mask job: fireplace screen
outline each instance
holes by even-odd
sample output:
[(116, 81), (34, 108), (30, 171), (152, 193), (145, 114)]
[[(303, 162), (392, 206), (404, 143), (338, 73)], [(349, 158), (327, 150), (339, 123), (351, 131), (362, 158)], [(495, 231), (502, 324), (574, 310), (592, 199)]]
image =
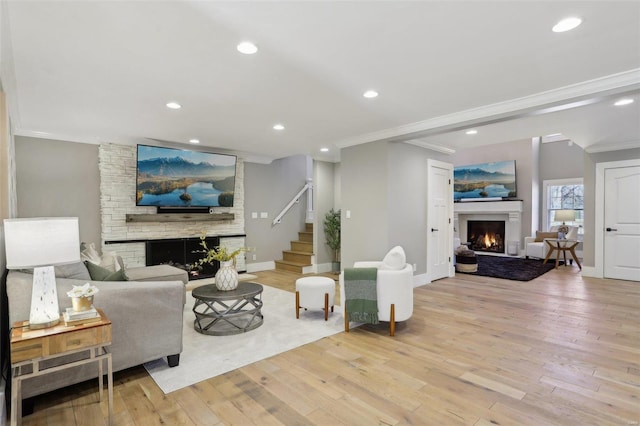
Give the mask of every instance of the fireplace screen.
[(505, 253), (505, 244), (504, 240), (505, 232), (505, 221), (467, 221), (467, 237), (470, 249), (476, 251), (480, 251), (496, 253)]

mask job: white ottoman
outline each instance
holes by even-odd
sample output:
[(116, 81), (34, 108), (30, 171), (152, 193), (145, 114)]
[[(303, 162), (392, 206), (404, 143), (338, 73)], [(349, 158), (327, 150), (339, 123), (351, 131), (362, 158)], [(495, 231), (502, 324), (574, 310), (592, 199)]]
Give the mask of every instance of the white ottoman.
[(331, 307), (331, 312), (333, 312), (334, 299), (335, 295), (335, 281), (331, 278), (319, 276), (306, 277), (296, 280), (296, 318), (299, 319), (300, 308), (309, 309), (323, 309), (325, 314), (325, 321), (328, 321), (328, 315), (329, 307)]

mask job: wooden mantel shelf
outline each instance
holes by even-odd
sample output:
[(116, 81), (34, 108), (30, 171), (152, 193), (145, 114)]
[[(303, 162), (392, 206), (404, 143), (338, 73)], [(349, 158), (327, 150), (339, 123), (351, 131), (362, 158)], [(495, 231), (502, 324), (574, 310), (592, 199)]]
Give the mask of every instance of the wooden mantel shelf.
[(234, 220), (235, 215), (232, 213), (215, 213), (211, 214), (207, 213), (193, 213), (189, 214), (126, 214), (126, 223), (137, 222), (183, 222), (206, 221), (217, 221)]

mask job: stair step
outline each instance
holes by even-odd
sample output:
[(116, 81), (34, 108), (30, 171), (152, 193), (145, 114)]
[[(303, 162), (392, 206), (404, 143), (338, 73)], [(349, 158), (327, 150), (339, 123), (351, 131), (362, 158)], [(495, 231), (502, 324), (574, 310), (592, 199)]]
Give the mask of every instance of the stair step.
[(304, 263), (306, 266), (311, 265), (311, 258), (313, 254), (311, 253), (299, 251), (287, 250), (289, 251), (283, 251), (283, 260), (301, 263)]
[(313, 241), (313, 232), (304, 231), (300, 231), (299, 233), (298, 231), (299, 236), (299, 240), (312, 243)]
[(282, 260), (275, 260), (276, 270), (284, 270), (293, 272), (302, 273), (305, 266), (310, 266), (308, 265), (300, 263)]
[(309, 232), (313, 232), (314, 228), (314, 227), (313, 223), (305, 223), (305, 231)]
[(312, 254), (313, 252), (313, 246), (312, 242), (300, 241), (291, 241), (291, 251), (305, 252), (306, 253)]

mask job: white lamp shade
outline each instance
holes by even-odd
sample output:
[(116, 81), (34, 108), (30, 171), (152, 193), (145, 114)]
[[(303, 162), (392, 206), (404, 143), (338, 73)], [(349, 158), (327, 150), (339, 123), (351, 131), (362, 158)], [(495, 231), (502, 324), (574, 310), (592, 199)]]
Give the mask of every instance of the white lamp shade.
[(554, 216), (554, 220), (559, 222), (560, 221), (565, 222), (570, 221), (574, 221), (575, 219), (575, 211), (573, 210), (556, 210)]
[(80, 261), (80, 250), (78, 218), (59, 218), (35, 218), (5, 219), (4, 223), (6, 262), (6, 268), (11, 269), (27, 268), (74, 263)]

